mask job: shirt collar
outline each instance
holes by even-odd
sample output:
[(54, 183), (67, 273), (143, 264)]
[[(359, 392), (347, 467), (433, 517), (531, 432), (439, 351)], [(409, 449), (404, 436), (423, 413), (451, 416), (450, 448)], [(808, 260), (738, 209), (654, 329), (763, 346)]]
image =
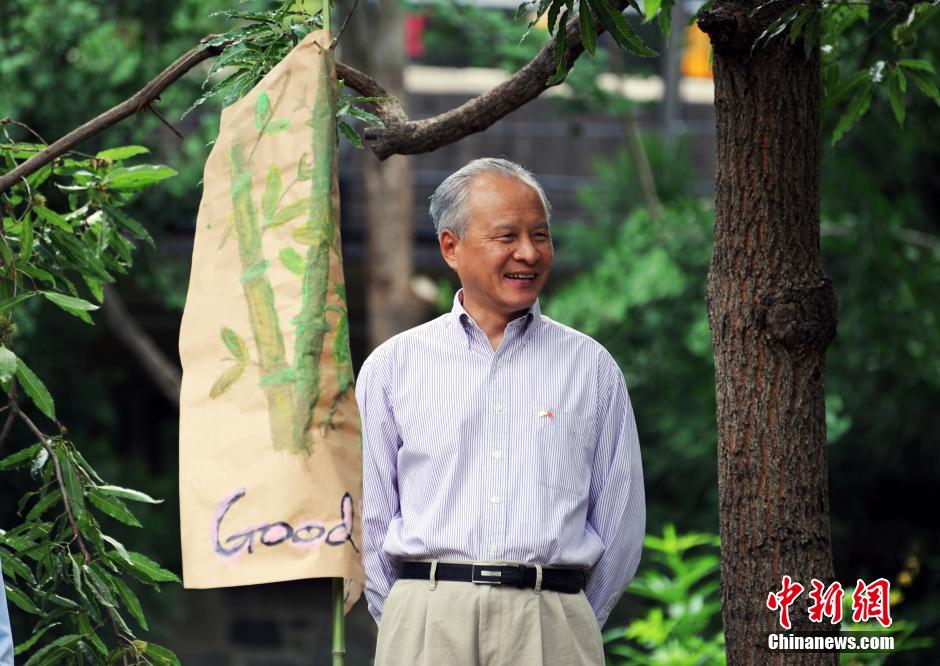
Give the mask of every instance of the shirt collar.
[[(475, 328), (482, 331), (463, 306), (463, 290), (461, 287), (454, 296), (453, 306), (450, 315), (456, 331), (461, 338), (469, 346), (471, 339), (471, 330)], [(507, 332), (514, 328), (522, 327), (521, 335), (527, 337), (533, 333), (541, 323), (541, 311), (538, 298), (525, 314), (507, 323)]]

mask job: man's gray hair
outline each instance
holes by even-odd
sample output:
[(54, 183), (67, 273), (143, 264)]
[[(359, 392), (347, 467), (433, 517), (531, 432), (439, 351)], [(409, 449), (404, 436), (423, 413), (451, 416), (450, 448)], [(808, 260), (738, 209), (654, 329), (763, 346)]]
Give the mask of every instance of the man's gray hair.
[(449, 229), (459, 238), (463, 239), (470, 222), (470, 211), (469, 206), (470, 184), (475, 176), (485, 173), (493, 173), (516, 178), (530, 186), (536, 191), (543, 205), (547, 223), (550, 217), (550, 205), (544, 191), (531, 172), (518, 164), (502, 158), (479, 158), (470, 162), (444, 180), (438, 187), (430, 198), (430, 213), (439, 239), (444, 229)]

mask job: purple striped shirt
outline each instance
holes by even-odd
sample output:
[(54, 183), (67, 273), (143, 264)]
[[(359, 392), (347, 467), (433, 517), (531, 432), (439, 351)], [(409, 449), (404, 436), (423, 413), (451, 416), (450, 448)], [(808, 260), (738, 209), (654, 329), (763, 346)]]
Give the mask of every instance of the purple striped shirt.
[(526, 315), (508, 323), (499, 349), (494, 352), (486, 336), (462, 306), (462, 292), (457, 292), (452, 312), (391, 338), (376, 349), (361, 367), (356, 389), (363, 434), (363, 518), (366, 595), (371, 613), (379, 623), (385, 599), (397, 577), (397, 562), (402, 559), (497, 560), (588, 567), (587, 595), (601, 627), (638, 567), (645, 528), (645, 502), (639, 444), (633, 410), (621, 371), (609, 353), (595, 340), (541, 314), (537, 300)]

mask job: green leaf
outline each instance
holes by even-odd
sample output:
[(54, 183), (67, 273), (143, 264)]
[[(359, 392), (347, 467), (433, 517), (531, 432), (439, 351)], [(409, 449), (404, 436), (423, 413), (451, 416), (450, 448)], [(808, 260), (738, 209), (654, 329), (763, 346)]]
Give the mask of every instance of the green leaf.
[(25, 518), (27, 522), (35, 521), (43, 515), (50, 508), (62, 502), (62, 498), (61, 493), (57, 488), (48, 492), (30, 509)]
[(31, 649), (47, 631), (61, 624), (57, 622), (52, 622), (33, 632), (27, 640), (17, 645), (14, 651), (14, 655), (18, 655)]
[(145, 493), (137, 490), (111, 485), (96, 486), (97, 491), (103, 494), (143, 503), (158, 504), (162, 503), (164, 500), (155, 499)]
[(834, 145), (847, 131), (853, 127), (869, 108), (871, 100), (871, 96), (872, 82), (869, 80), (856, 95), (848, 106), (845, 112), (838, 122), (833, 134), (832, 145)]
[[(593, 57), (596, 51), (596, 43), (597, 37), (594, 26), (590, 9), (586, 3), (581, 3), (579, 10), (579, 17), (581, 41), (586, 51)], [(647, 0), (647, 8), (652, 3), (659, 4), (660, 0)]]
[(99, 306), (80, 298), (64, 295), (60, 293), (45, 291), (39, 292), (48, 300), (62, 308), (70, 312), (74, 310), (85, 311), (92, 311), (97, 310)]
[(940, 105), (940, 91), (938, 91), (937, 85), (925, 74), (921, 70), (913, 69), (908, 69), (908, 75), (922, 92), (933, 100), (936, 104)]
[(38, 409), (49, 418), (52, 420), (56, 419), (55, 414), (54, 401), (45, 386), (39, 379), (26, 365), (23, 360), (18, 358), (15, 376), (26, 393), (31, 398)]
[(145, 582), (180, 582), (179, 578), (173, 573), (161, 567), (155, 562), (142, 554), (130, 551), (128, 554), (129, 560), (119, 557), (111, 557), (112, 561), (126, 569)]
[(359, 149), (363, 148), (362, 140), (354, 128), (346, 122), (338, 119), (337, 126), (339, 131), (353, 146)]
[(104, 210), (115, 219), (130, 232), (133, 236), (146, 242), (152, 247), (155, 247), (155, 243), (152, 237), (146, 229), (138, 222), (116, 207), (112, 206), (104, 206)]
[(126, 159), (130, 157), (142, 154), (146, 154), (150, 152), (148, 148), (138, 145), (131, 145), (122, 147), (104, 150), (96, 154), (96, 158), (114, 161)]
[(0, 345), (0, 384), (6, 386), (12, 379), (15, 373), (17, 365), (17, 358), (14, 353), (4, 346)]
[[(0, 313), (12, 308), (22, 302), (36, 295), (39, 292), (33, 291), (28, 292), (24, 292), (16, 296), (0, 301)], [(1, 242), (0, 246), (2, 246)]]
[(276, 165), (271, 165), (267, 173), (265, 190), (262, 197), (262, 207), (264, 222), (264, 226), (271, 226), (273, 222), (277, 209), (277, 205), (281, 194), (282, 181), (281, 174)]
[(219, 397), (229, 390), (242, 375), (247, 365), (247, 361), (241, 361), (230, 367), (223, 372), (210, 389), (209, 396), (212, 400)]
[(135, 527), (142, 527), (141, 523), (121, 500), (113, 496), (108, 496), (92, 490), (89, 494), (88, 497), (92, 504), (105, 513), (123, 523)]
[(176, 171), (169, 167), (160, 165), (139, 165), (127, 168), (121, 167), (112, 169), (105, 178), (104, 182), (113, 189), (124, 190), (138, 190), (176, 175)]
[(612, 8), (607, 0), (587, 0), (592, 10), (598, 17), (604, 27), (621, 47), (637, 55), (647, 57), (655, 57), (660, 54), (645, 45), (639, 38), (621, 13)]
[(935, 73), (935, 69), (932, 63), (926, 60), (918, 59), (902, 59), (897, 62), (902, 67), (929, 72), (930, 73)]
[(94, 595), (100, 603), (111, 608), (115, 608), (117, 604), (115, 599), (111, 591), (104, 578), (107, 574), (93, 564), (91, 565), (83, 565), (82, 570), (85, 579), (88, 583)]
[(69, 634), (58, 638), (42, 647), (27, 660), (23, 666), (43, 666), (46, 664), (62, 664), (61, 656), (71, 652), (72, 648), (80, 641), (82, 637), (76, 634)]
[(383, 121), (377, 116), (359, 107), (354, 106), (350, 106), (348, 110), (348, 115), (362, 120), (370, 125), (381, 127), (385, 126)]
[(36, 206), (32, 209), (38, 216), (50, 224), (70, 233), (73, 231), (72, 226), (68, 220), (60, 214), (41, 206)]
[(889, 78), (888, 92), (890, 105), (900, 127), (903, 127), (905, 116), (905, 110), (903, 100), (901, 85), (901, 78), (903, 75), (899, 68), (892, 68)]
[(159, 666), (181, 666), (180, 661), (172, 651), (166, 648), (150, 642), (144, 642), (144, 651), (148, 656), (152, 657)]
[(2, 564), (3, 571), (5, 576), (11, 579), (19, 577), (34, 586), (36, 581), (32, 571), (18, 556), (8, 552), (3, 552), (0, 556), (0, 564)]
[(261, 130), (268, 124), (273, 116), (273, 110), (267, 92), (262, 91), (259, 96), (255, 106), (254, 123), (256, 129)]
[(645, 22), (651, 21), (660, 10), (662, 0), (644, 0), (644, 18)]
[(33, 265), (26, 264), (24, 265), (17, 266), (17, 269), (23, 273), (32, 277), (49, 283), (53, 286), (55, 286), (55, 278), (47, 271)]
[(40, 615), (41, 611), (26, 594), (9, 583), (5, 581), (4, 588), (8, 600), (25, 612), (36, 615)]
[(22, 222), (22, 229), (20, 235), (20, 249), (19, 253), (21, 261), (25, 263), (29, 261), (33, 252), (33, 228), (31, 215), (26, 215)]
[(281, 262), (288, 270), (297, 275), (303, 276), (305, 271), (304, 261), (300, 253), (291, 247), (281, 249), (278, 256)]
[(84, 510), (84, 498), (83, 485), (74, 466), (69, 458), (65, 455), (57, 455), (60, 467), (69, 505), (74, 515), (80, 513)]
[[(563, 81), (567, 75), (568, 71), (565, 56), (565, 30), (560, 30), (554, 36), (553, 57), (556, 64), (556, 70), (545, 84), (550, 86), (555, 85)], [(566, 22), (567, 18), (567, 10), (566, 8), (561, 20)]]
[(309, 205), (309, 201), (305, 199), (301, 199), (277, 211), (273, 218), (268, 226), (273, 227), (279, 226), (300, 216), (307, 212)]
[(248, 359), (248, 347), (244, 340), (233, 330), (227, 327), (223, 327), (221, 331), (221, 337), (226, 347), (235, 358), (243, 361)]
[(271, 121), (264, 129), (264, 134), (269, 135), (275, 135), (283, 132), (289, 129), (290, 124), (288, 119), (284, 118), (280, 118)]
[(138, 598), (128, 585), (118, 576), (115, 576), (110, 579), (116, 592), (137, 622), (145, 631), (149, 629), (142, 607)]

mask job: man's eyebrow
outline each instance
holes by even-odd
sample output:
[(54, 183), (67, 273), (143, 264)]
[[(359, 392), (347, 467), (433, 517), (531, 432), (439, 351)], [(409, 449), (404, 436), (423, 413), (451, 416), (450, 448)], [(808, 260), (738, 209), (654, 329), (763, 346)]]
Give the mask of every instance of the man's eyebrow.
[(494, 226), (493, 230), (497, 232), (502, 231), (512, 231), (516, 229), (516, 225), (509, 223), (504, 222), (502, 223), (498, 223)]

